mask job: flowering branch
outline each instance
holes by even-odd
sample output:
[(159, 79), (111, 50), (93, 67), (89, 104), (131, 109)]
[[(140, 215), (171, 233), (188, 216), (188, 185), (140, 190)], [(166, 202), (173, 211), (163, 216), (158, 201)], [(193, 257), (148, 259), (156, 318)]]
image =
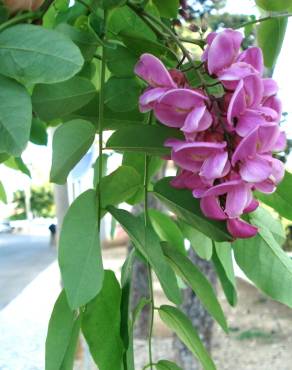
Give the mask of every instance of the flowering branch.
[(279, 18), (287, 17), (291, 17), (292, 15), (292, 13), (283, 13), (281, 14), (275, 14), (260, 18), (245, 22), (237, 26), (233, 27), (235, 29), (239, 29), (244, 27), (247, 26), (263, 22), (269, 20)]

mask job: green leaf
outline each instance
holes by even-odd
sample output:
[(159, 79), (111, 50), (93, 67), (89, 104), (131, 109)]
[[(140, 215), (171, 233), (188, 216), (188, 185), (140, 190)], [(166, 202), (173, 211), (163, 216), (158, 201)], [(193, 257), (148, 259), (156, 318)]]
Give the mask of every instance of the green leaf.
[(83, 58), (77, 46), (69, 39), (56, 31), (47, 29), (39, 26), (28, 24), (21, 24), (6, 29), (0, 35), (0, 73), (6, 76), (19, 80), (24, 83), (32, 84), (41, 83), (54, 83), (66, 80), (74, 76), (81, 68), (83, 64)]
[[(92, 167), (93, 167), (94, 172), (93, 179), (93, 188), (96, 188), (99, 181), (99, 161), (100, 157), (97, 157), (96, 161), (95, 162)], [(108, 154), (102, 153), (102, 176), (100, 177), (105, 177), (107, 173), (107, 164), (109, 156)]]
[(47, 128), (46, 124), (44, 122), (37, 118), (33, 118), (32, 121), (31, 129), (30, 134), (30, 141), (35, 144), (38, 145), (42, 145), (46, 146), (47, 144), (48, 139)]
[(112, 110), (116, 112), (125, 112), (130, 111), (136, 108), (138, 103), (138, 99), (140, 94), (141, 88), (137, 81), (137, 79), (133, 78), (122, 78), (112, 77), (106, 82), (105, 89), (105, 104)]
[(179, 5), (179, 0), (153, 0), (154, 5), (155, 4), (159, 11), (162, 17), (169, 18), (176, 18), (177, 16)]
[(49, 323), (47, 336), (46, 341), (46, 347), (45, 366), (46, 370), (53, 370), (60, 369), (63, 362), (71, 340), (75, 323), (78, 321), (76, 313), (71, 310), (68, 304), (66, 296), (64, 289), (60, 294), (55, 304)]
[(292, 261), (277, 243), (269, 230), (262, 228), (256, 236), (251, 239), (245, 240), (237, 240), (233, 245), (236, 262), (250, 280), (252, 280), (258, 288), (275, 300), (276, 300), (292, 308), (292, 297), (291, 293), (292, 279)]
[[(17, 156), (21, 154), (25, 147), (29, 139), (30, 131), (31, 127), (32, 113), (31, 99), (25, 88), (16, 82), (0, 75), (0, 152), (6, 152), (12, 155)], [(2, 62), (2, 57), (0, 57), (0, 66)], [(0, 40), (2, 35), (0, 34)]]
[(290, 7), (292, 6), (292, 1), (290, 0), (256, 0), (256, 4), (263, 9), (269, 11), (282, 11), (286, 10)]
[(228, 332), (228, 328), (226, 320), (224, 314), (215, 294), (213, 287), (210, 283), (202, 273), (192, 262), (189, 258), (178, 252), (174, 249), (168, 246), (164, 245), (163, 247), (163, 251), (166, 256), (169, 260), (174, 269), (181, 278), (191, 287), (194, 292), (198, 297), (206, 309), (209, 313), (219, 324), (225, 332)]
[(141, 125), (136, 127), (128, 127), (122, 128), (113, 133), (107, 142), (106, 146), (108, 149), (112, 149), (116, 151), (136, 152), (140, 152), (147, 153), (153, 155), (165, 155), (170, 153), (170, 150), (164, 146), (164, 142), (171, 137), (175, 137), (180, 138), (182, 133), (178, 130), (170, 128), (163, 126), (145, 126)]
[(158, 278), (165, 293), (169, 300), (176, 304), (181, 303), (181, 297), (177, 282), (175, 275), (166, 260), (163, 254), (158, 237), (149, 223), (145, 229), (145, 226), (142, 218), (136, 217), (124, 210), (112, 207), (108, 207), (108, 211), (112, 214), (125, 230), (127, 232), (137, 249), (150, 264)]
[(107, 66), (111, 73), (118, 77), (130, 77), (134, 76), (134, 67), (137, 62), (138, 58), (135, 54), (133, 54), (132, 50), (121, 45), (117, 45), (116, 48), (106, 48), (106, 56)]
[(33, 91), (32, 99), (33, 109), (43, 121), (49, 121), (63, 117), (79, 109), (88, 103), (96, 95), (96, 89), (92, 82), (82, 77), (73, 77), (72, 79), (62, 82), (54, 84), (40, 84), (35, 87)]
[(167, 242), (175, 248), (180, 252), (184, 254), (186, 253), (184, 245), (184, 238), (182, 233), (179, 227), (171, 217), (157, 210), (153, 209), (149, 209), (149, 214), (152, 225), (155, 231), (159, 237), (161, 241)]
[(5, 189), (2, 182), (0, 180), (0, 201), (1, 201), (6, 204), (7, 202), (7, 198)]
[(155, 364), (156, 369), (159, 370), (182, 370), (179, 366), (172, 362), (165, 360), (160, 360), (159, 362)]
[(98, 40), (93, 32), (88, 29), (86, 30), (82, 30), (65, 23), (61, 23), (56, 27), (56, 31), (60, 32), (72, 40), (79, 48), (85, 60), (88, 61), (92, 59), (96, 51), (99, 44)]
[(108, 16), (107, 29), (109, 33), (116, 37), (121, 31), (131, 30), (133, 34), (152, 40), (156, 40), (156, 36), (155, 34), (138, 15), (127, 6), (124, 6), (113, 10)]
[(273, 217), (270, 212), (262, 207), (259, 207), (256, 211), (252, 212), (249, 217), (250, 221), (253, 225), (255, 225), (260, 228), (265, 228), (269, 230), (273, 235), (276, 241), (279, 245), (283, 245), (286, 239), (286, 235), (281, 222), (280, 220)]
[(120, 336), (120, 331), (121, 317), (120, 313), (121, 293), (121, 289), (117, 280), (113, 272), (107, 269), (105, 273), (103, 286), (100, 292), (86, 307), (82, 320), (82, 330), (89, 347), (92, 357), (100, 370), (108, 370), (110, 369), (121, 370), (122, 366), (123, 346)]
[(53, 141), (53, 155), (50, 176), (51, 181), (55, 183), (61, 184), (65, 183), (69, 173), (73, 168), (81, 159), (86, 153), (94, 141), (95, 133), (95, 128), (90, 122), (82, 120), (74, 120), (65, 123), (58, 127), (54, 134)]
[(284, 217), (292, 221), (292, 195), (291, 191), (292, 183), (292, 174), (286, 171), (285, 176), (282, 182), (277, 186), (277, 190), (272, 194), (265, 194), (258, 192), (256, 194), (257, 198), (267, 205), (273, 208), (277, 212), (278, 212), (280, 216)]
[(125, 201), (135, 194), (140, 185), (140, 176), (134, 168), (126, 166), (120, 166), (119, 168), (107, 176), (102, 178), (101, 183), (101, 191), (102, 195), (101, 202), (101, 206), (104, 210), (108, 205), (117, 205)]
[(217, 370), (212, 360), (207, 351), (203, 345), (197, 332), (188, 317), (176, 308), (168, 305), (164, 305), (159, 308), (159, 315), (162, 320), (169, 328), (175, 332), (180, 339), (192, 353), (196, 356), (203, 366), (204, 370)]
[(31, 177), (30, 171), (26, 165), (23, 161), (21, 157), (9, 157), (4, 163), (6, 166), (12, 169), (20, 171), (29, 177)]
[(231, 306), (235, 306), (237, 302), (237, 298), (236, 281), (234, 273), (232, 255), (232, 251), (230, 243), (217, 243), (216, 241), (212, 257), (214, 265), (222, 287), (226, 297), (228, 301)]
[(217, 241), (221, 241), (232, 240), (227, 230), (224, 222), (222, 222), (211, 220), (205, 217), (201, 211), (199, 201), (193, 197), (191, 191), (182, 189), (177, 189), (171, 186), (170, 182), (173, 178), (167, 177), (155, 183), (154, 190), (154, 195), (158, 197), (163, 203), (181, 219), (188, 224), (199, 230), (207, 236)]
[(73, 202), (65, 216), (60, 236), (59, 249), (59, 263), (63, 281), (69, 304), (73, 310), (87, 303), (98, 294), (102, 287), (104, 273), (103, 272), (101, 252), (99, 241), (98, 224), (98, 208), (95, 190), (88, 190), (83, 193)]
[(257, 28), (257, 39), (259, 47), (263, 50), (264, 61), (265, 67), (270, 68), (274, 68), (278, 57), (280, 53), (285, 35), (287, 24), (288, 18), (273, 18), (260, 23)]
[(78, 343), (79, 336), (80, 332), (81, 322), (81, 316), (80, 314), (78, 318), (75, 322), (72, 330), (71, 337), (65, 356), (61, 366), (60, 370), (72, 370), (74, 365), (75, 359), (75, 355)]
[(199, 257), (203, 259), (210, 260), (212, 257), (213, 248), (212, 244), (212, 240), (204, 234), (185, 223), (180, 221), (179, 225), (185, 238), (189, 240), (192, 248), (197, 253)]
[(126, 0), (102, 0), (102, 4), (101, 4), (104, 9), (109, 9), (119, 7), (125, 4), (126, 2)]

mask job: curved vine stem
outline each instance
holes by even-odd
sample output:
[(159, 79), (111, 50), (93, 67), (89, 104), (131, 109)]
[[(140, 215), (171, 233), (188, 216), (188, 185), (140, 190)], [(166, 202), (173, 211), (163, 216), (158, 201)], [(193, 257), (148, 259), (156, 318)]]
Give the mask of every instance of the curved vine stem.
[(275, 14), (260, 18), (245, 22), (239, 25), (234, 27), (234, 29), (239, 29), (246, 26), (255, 24), (263, 22), (269, 20), (279, 18), (287, 17), (291, 17), (292, 15), (292, 13), (283, 13), (281, 14)]
[[(98, 231), (100, 231), (101, 223), (101, 194), (100, 183), (102, 178), (103, 168), (102, 158), (103, 148), (103, 131), (104, 109), (104, 91), (105, 79), (106, 67), (104, 55), (104, 46), (101, 46), (101, 57), (100, 76), (100, 80), (99, 103), (98, 126), (99, 147), (98, 168), (98, 182), (96, 192), (97, 190), (98, 206)], [(106, 12), (104, 12), (105, 25), (106, 23)]]

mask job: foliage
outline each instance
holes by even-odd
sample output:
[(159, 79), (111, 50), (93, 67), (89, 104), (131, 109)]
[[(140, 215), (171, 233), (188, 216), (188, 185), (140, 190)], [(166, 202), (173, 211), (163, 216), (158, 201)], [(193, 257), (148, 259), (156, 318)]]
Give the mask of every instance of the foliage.
[[(228, 331), (228, 324), (213, 288), (202, 272), (187, 258), (184, 240), (189, 240), (191, 246), (201, 258), (212, 261), (228, 301), (231, 305), (236, 305), (237, 295), (233, 263), (233, 252), (237, 263), (258, 288), (274, 299), (291, 307), (292, 263), (281, 247), (285, 238), (280, 224), (263, 208), (243, 218), (259, 227), (259, 233), (253, 238), (234, 241), (223, 221), (207, 218), (189, 189), (179, 189), (172, 186), (174, 180), (167, 177), (157, 181), (155, 175), (162, 164), (161, 158), (169, 158), (170, 148), (164, 145), (167, 138), (182, 139), (183, 133), (176, 128), (165, 127), (153, 114), (139, 112), (139, 98), (146, 85), (137, 75), (137, 64), (142, 54), (150, 53), (161, 60), (172, 74), (172, 79), (184, 86), (181, 71), (185, 71), (189, 84), (193, 87), (203, 89), (213, 102), (221, 103), (226, 90), (219, 79), (205, 75), (206, 69), (198, 59), (194, 61), (187, 48), (189, 41), (202, 50), (206, 47), (205, 34), (208, 28), (236, 27), (245, 22), (245, 34), (249, 39), (244, 48), (254, 40), (257, 28), (258, 42), (263, 49), (265, 66), (271, 69), (275, 65), (285, 33), (286, 13), (276, 13), (287, 11), (286, 1), (261, 0), (255, 1), (262, 9), (274, 12), (257, 22), (253, 17), (221, 15), (215, 12), (225, 1), (171, 1), (121, 0), (76, 2), (69, 7), (69, 2), (60, 0), (45, 0), (44, 4), (34, 4), (32, 11), (26, 11), (28, 7), (16, 7), (23, 13), (15, 13), (15, 4), (10, 5), (10, 12), (1, 7), (0, 26), (0, 162), (30, 175), (29, 171), (21, 159), (21, 154), (29, 141), (39, 145), (47, 145), (47, 126), (58, 126), (54, 132), (51, 182), (62, 184), (66, 182), (68, 174), (85, 154), (98, 136), (99, 156), (94, 166), (95, 174), (93, 188), (82, 193), (71, 205), (65, 217), (60, 236), (59, 262), (64, 288), (56, 302), (49, 325), (46, 346), (46, 370), (73, 369), (74, 356), (79, 333), (84, 335), (94, 361), (101, 370), (134, 370), (133, 337), (135, 321), (145, 305), (149, 305), (152, 320), (149, 330), (149, 355), (145, 368), (164, 370), (180, 370), (179, 366), (165, 359), (154, 363), (152, 355), (153, 310), (157, 310), (162, 320), (181, 340), (201, 363), (204, 369), (215, 369), (215, 365), (188, 317), (177, 306), (183, 301), (177, 277), (191, 288), (223, 330)], [(117, 279), (113, 271), (103, 269), (100, 232), (102, 218), (108, 213), (120, 223), (133, 242), (134, 248), (123, 265), (121, 280)], [(256, 195), (258, 200), (269, 205), (280, 215), (291, 219), (292, 200), (291, 195), (292, 175), (287, 172), (284, 181), (272, 195)], [(147, 266), (150, 285), (150, 297), (142, 299), (133, 311), (130, 306), (132, 265), (137, 257)], [(52, 191), (46, 187), (32, 189), (31, 205), (34, 216), (53, 216)], [(152, 277), (154, 271), (165, 295), (172, 304), (158, 307), (154, 303)], [(106, 176), (104, 169), (109, 150), (123, 155), (122, 165)], [(183, 17), (189, 25), (195, 26), (198, 37), (183, 41), (176, 26)], [(136, 204), (144, 201), (144, 211), (135, 216), (118, 206), (122, 203)], [(149, 208), (148, 196), (150, 192), (170, 210), (162, 212)], [(24, 211), (24, 193), (18, 191), (14, 197), (18, 212)], [(5, 201), (5, 190), (0, 182), (0, 200)], [(103, 133), (110, 130), (114, 131), (106, 143)], [(158, 84), (158, 92), (166, 87)]]

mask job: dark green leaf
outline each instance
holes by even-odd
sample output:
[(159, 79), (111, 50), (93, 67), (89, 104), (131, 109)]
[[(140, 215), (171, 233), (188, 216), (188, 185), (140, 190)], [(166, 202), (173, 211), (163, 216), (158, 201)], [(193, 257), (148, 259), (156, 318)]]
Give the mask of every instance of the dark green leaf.
[(121, 293), (121, 289), (117, 280), (113, 272), (109, 270), (105, 271), (104, 283), (101, 291), (86, 307), (82, 320), (82, 330), (89, 347), (90, 351), (95, 362), (100, 370), (108, 370), (110, 369), (121, 370), (122, 366), (123, 345), (120, 336), (120, 331), (121, 317), (120, 313)]
[(184, 237), (190, 241), (191, 246), (198, 255), (199, 257), (203, 259), (210, 260), (212, 256), (213, 249), (212, 244), (212, 240), (204, 234), (185, 223), (184, 222), (180, 222), (179, 224), (183, 233)]
[(154, 229), (161, 241), (167, 242), (179, 251), (184, 254), (186, 253), (184, 245), (184, 238), (180, 229), (175, 222), (170, 216), (163, 213), (154, 209), (149, 209), (149, 213), (151, 222)]
[(282, 182), (277, 186), (277, 190), (272, 194), (263, 194), (259, 192), (256, 193), (257, 198), (261, 200), (261, 201), (274, 209), (278, 212), (280, 216), (284, 217), (292, 221), (292, 194), (291, 190), (292, 186), (292, 174), (286, 171), (285, 176)]
[(102, 287), (103, 279), (103, 271), (98, 229), (98, 210), (95, 190), (88, 190), (80, 195), (71, 205), (65, 217), (60, 235), (59, 250), (59, 263), (64, 285), (70, 306), (73, 310), (85, 304), (98, 294)]
[(73, 77), (72, 79), (62, 82), (54, 84), (40, 84), (35, 87), (33, 92), (32, 99), (33, 108), (40, 118), (46, 121), (57, 119), (69, 114), (79, 109), (90, 101), (96, 95), (96, 87), (88, 80), (81, 77)]
[(124, 210), (112, 207), (108, 207), (109, 212), (113, 215), (129, 235), (135, 246), (143, 256), (150, 264), (156, 274), (165, 293), (169, 300), (177, 304), (181, 303), (181, 297), (175, 275), (164, 257), (159, 240), (152, 227), (148, 223), (146, 229), (142, 218), (136, 217)]
[(244, 239), (236, 241), (233, 246), (236, 262), (250, 280), (252, 280), (258, 288), (275, 300), (276, 300), (292, 308), (292, 297), (291, 293), (292, 279), (292, 261), (277, 243), (274, 238), (271, 232), (265, 228), (261, 228), (257, 236), (247, 240)]
[[(16, 156), (21, 154), (25, 147), (29, 139), (30, 131), (31, 127), (32, 113), (31, 99), (25, 88), (16, 82), (3, 76), (0, 76), (0, 152), (5, 152)], [(2, 58), (0, 55), (0, 66), (2, 62)], [(0, 40), (2, 35), (0, 34)], [(1, 49), (0, 54), (1, 56)]]
[(263, 9), (269, 11), (284, 11), (288, 9), (288, 8), (292, 6), (292, 1), (290, 0), (256, 0), (256, 4)]
[(51, 171), (50, 176), (51, 181), (60, 184), (65, 183), (69, 173), (73, 168), (81, 159), (86, 153), (94, 141), (95, 133), (95, 128), (90, 122), (82, 120), (74, 120), (65, 123), (58, 127), (54, 134), (53, 141), (53, 154)]
[(179, 5), (179, 0), (153, 0), (154, 3), (158, 9), (162, 17), (169, 18), (176, 18), (177, 16)]
[(30, 141), (35, 144), (38, 145), (47, 145), (48, 136), (47, 133), (47, 127), (45, 123), (39, 119), (37, 118), (33, 118), (32, 121), (31, 129), (30, 134)]
[(159, 370), (182, 370), (179, 366), (172, 362), (165, 360), (160, 360), (159, 362), (155, 364), (156, 369)]
[(70, 38), (79, 48), (83, 56), (86, 61), (91, 60), (94, 55), (99, 44), (98, 40), (93, 32), (89, 30), (82, 30), (65, 23), (62, 23), (56, 27), (56, 30), (61, 33)]
[(112, 135), (107, 142), (106, 147), (117, 151), (136, 152), (141, 152), (150, 154), (155, 155), (165, 155), (170, 153), (170, 150), (164, 146), (164, 143), (168, 138), (181, 137), (181, 132), (178, 130), (170, 128), (163, 126), (145, 126), (141, 125), (136, 127), (126, 127), (116, 131)]
[(121, 45), (117, 45), (116, 48), (106, 48), (106, 59), (108, 68), (115, 76), (120, 77), (132, 77), (134, 74), (134, 68), (138, 58), (135, 54), (133, 54), (132, 50)]
[[(95, 162), (93, 166), (92, 166), (94, 171), (93, 180), (93, 186), (95, 189), (99, 181), (99, 160), (100, 158), (98, 157)], [(102, 156), (102, 177), (106, 176), (107, 170), (107, 164), (109, 156), (108, 154), (103, 153)]]
[(287, 18), (273, 18), (275, 19), (270, 19), (260, 23), (257, 29), (257, 39), (259, 47), (262, 49), (264, 57), (264, 63), (267, 68), (274, 68), (278, 57), (281, 50), (286, 30), (287, 26)]
[(66, 80), (74, 76), (81, 68), (83, 64), (83, 58), (77, 46), (69, 39), (56, 31), (29, 24), (21, 24), (9, 28), (3, 31), (0, 35), (0, 73), (6, 76), (14, 78), (28, 84), (43, 83), (54, 83)]
[(102, 0), (102, 7), (105, 9), (109, 9), (122, 6), (123, 5), (126, 3), (126, 0)]
[(231, 306), (235, 306), (237, 302), (236, 280), (234, 273), (232, 257), (232, 251), (230, 243), (217, 243), (216, 241), (212, 259), (224, 292), (226, 297), (228, 301)]
[(204, 370), (217, 370), (212, 360), (207, 351), (203, 345), (197, 332), (188, 317), (184, 315), (181, 311), (174, 307), (166, 305), (164, 305), (159, 308), (159, 314), (164, 323), (172, 330), (175, 332), (180, 339), (195, 356), (196, 356), (203, 366)]
[(122, 78), (112, 77), (106, 82), (105, 89), (105, 104), (112, 110), (116, 112), (125, 112), (133, 110), (137, 107), (139, 95), (141, 90), (140, 86), (135, 78)]
[(178, 252), (174, 248), (164, 245), (162, 250), (169, 260), (174, 269), (177, 273), (192, 289), (196, 295), (200, 300), (206, 309), (209, 313), (219, 324), (225, 332), (228, 332), (228, 328), (226, 320), (224, 314), (220, 305), (217, 299), (213, 288), (210, 283), (202, 273), (192, 262), (189, 258)]
[(55, 304), (49, 323), (47, 336), (46, 343), (46, 355), (45, 359), (46, 367), (45, 365), (46, 370), (53, 370), (60, 369), (63, 362), (71, 340), (75, 323), (78, 319), (76, 314), (70, 308), (67, 301), (66, 295), (64, 289), (59, 296)]
[(217, 241), (222, 241), (231, 240), (231, 237), (227, 231), (225, 223), (208, 219), (203, 214), (200, 208), (199, 201), (193, 197), (191, 191), (182, 189), (176, 189), (169, 184), (172, 178), (168, 177), (157, 182), (154, 187), (154, 195), (156, 196), (167, 205), (169, 209), (175, 213), (180, 218), (188, 224), (192, 226), (211, 238)]

